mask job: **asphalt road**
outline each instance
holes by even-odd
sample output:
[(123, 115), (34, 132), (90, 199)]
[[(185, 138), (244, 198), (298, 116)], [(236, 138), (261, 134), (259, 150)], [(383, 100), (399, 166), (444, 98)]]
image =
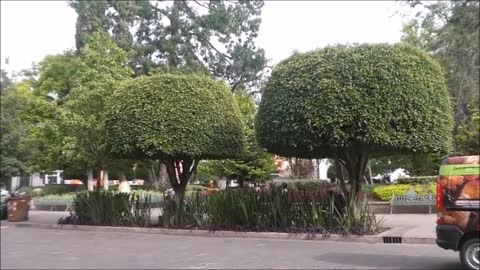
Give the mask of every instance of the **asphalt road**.
[(434, 245), (380, 244), (286, 240), (269, 240), (193, 237), (138, 234), (43, 229), (17, 228), (2, 224), (1, 232), (1, 269), (59, 269), (63, 268), (78, 269), (150, 269), (155, 268), (210, 269), (214, 268), (259, 269), (276, 269), (280, 268), (297, 269), (457, 269), (462, 269), (457, 253), (443, 250)]

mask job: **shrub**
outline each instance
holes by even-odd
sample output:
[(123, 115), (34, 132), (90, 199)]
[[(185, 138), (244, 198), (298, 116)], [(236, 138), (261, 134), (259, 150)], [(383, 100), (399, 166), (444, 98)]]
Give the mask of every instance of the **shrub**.
[(73, 202), (73, 201), (75, 197), (75, 193), (65, 193), (63, 194), (54, 194), (46, 195), (39, 197), (35, 197), (33, 200), (35, 205), (36, 204), (41, 204), (45, 205), (54, 204), (63, 204), (67, 205)]
[(26, 196), (34, 197), (50, 195), (60, 195), (75, 192), (80, 192), (86, 190), (85, 186), (83, 185), (74, 185), (54, 184), (48, 184), (41, 187), (23, 187), (17, 190), (17, 192), (24, 192)]
[(437, 178), (437, 176), (422, 176), (420, 177), (416, 177), (402, 178), (398, 178), (397, 181), (398, 184), (428, 184), (434, 182), (436, 182)]
[(25, 195), (31, 197), (35, 197), (42, 196), (43, 194), (43, 190), (38, 188), (28, 187), (22, 187), (17, 190), (18, 193), (25, 193)]
[(373, 192), (375, 196), (383, 201), (390, 201), (393, 195), (393, 194), (400, 195), (405, 195), (411, 187), (416, 193), (420, 195), (428, 195), (430, 192), (434, 197), (436, 194), (436, 183), (430, 183), (426, 185), (415, 184), (417, 185), (399, 184), (384, 185), (373, 187)]
[(58, 221), (61, 223), (69, 223), (91, 225), (129, 226), (140, 226), (142, 227), (150, 225), (150, 205), (151, 197), (148, 195), (143, 196), (136, 193), (122, 193), (107, 191), (96, 191), (92, 192), (86, 192), (78, 193), (75, 197), (72, 206), (71, 216), (67, 219)]
[(73, 192), (79, 192), (84, 191), (86, 190), (85, 185), (81, 184), (80, 185), (60, 184), (48, 184), (43, 187), (42, 186), (43, 193), (44, 195), (57, 194), (57, 195), (62, 194)]

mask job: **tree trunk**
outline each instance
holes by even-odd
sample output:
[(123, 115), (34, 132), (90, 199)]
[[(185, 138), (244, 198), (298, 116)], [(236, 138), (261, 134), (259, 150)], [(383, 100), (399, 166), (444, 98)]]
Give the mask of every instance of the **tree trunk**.
[(167, 185), (169, 181), (169, 176), (168, 176), (166, 164), (163, 162), (162, 161), (159, 165), (159, 177), (160, 187), (163, 187)]
[(168, 181), (168, 176), (166, 167), (165, 163), (157, 160), (153, 161), (152, 162), (149, 171), (150, 180), (152, 184), (153, 187), (158, 190), (165, 186)]
[(368, 170), (368, 175), (369, 185), (372, 185), (373, 184), (372, 175), (371, 164), (371, 160), (368, 160), (367, 166)]
[(109, 189), (109, 182), (108, 171), (109, 170), (105, 169), (103, 175), (103, 187), (105, 191), (108, 191)]
[(350, 194), (346, 187), (345, 182), (345, 181), (342, 170), (343, 165), (338, 157), (338, 155), (336, 155), (335, 160), (335, 165), (337, 177), (339, 181), (339, 184), (343, 194), (344, 194), (345, 198), (350, 198)]
[(244, 179), (240, 178), (238, 179), (239, 187), (242, 188), (244, 187)]
[(131, 190), (129, 183), (128, 185), (128, 180), (125, 175), (123, 171), (120, 170), (118, 173), (119, 181), (120, 181), (119, 190), (121, 192), (130, 192)]
[(226, 185), (225, 189), (229, 189), (230, 187), (231, 179), (227, 178), (225, 178)]
[(357, 196), (361, 189), (361, 185), (364, 178), (365, 171), (368, 160), (368, 153), (365, 147), (361, 146), (360, 147), (356, 147), (344, 149), (341, 149), (339, 155), (340, 159), (344, 161), (344, 165), (349, 175), (350, 185), (350, 198), (355, 200)]
[(89, 191), (93, 191), (94, 190), (93, 185), (93, 168), (92, 170), (91, 168), (87, 170), (87, 188)]
[(100, 168), (100, 169), (97, 176), (97, 184), (96, 189), (99, 190), (103, 187), (104, 183), (103, 182), (104, 174), (104, 170)]
[(186, 159), (182, 160), (168, 160), (165, 162), (171, 186), (175, 192), (175, 200), (177, 204), (177, 211), (175, 219), (177, 226), (184, 226), (184, 219), (183, 215), (184, 207), (184, 199), (185, 195), (186, 187), (190, 178), (198, 165), (198, 161), (193, 159)]

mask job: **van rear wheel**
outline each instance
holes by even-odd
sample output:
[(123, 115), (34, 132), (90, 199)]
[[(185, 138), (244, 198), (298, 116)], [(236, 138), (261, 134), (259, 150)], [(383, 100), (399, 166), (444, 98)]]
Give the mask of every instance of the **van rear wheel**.
[(469, 270), (479, 270), (480, 268), (480, 238), (473, 238), (464, 242), (461, 248), (460, 254), (460, 258), (464, 267)]

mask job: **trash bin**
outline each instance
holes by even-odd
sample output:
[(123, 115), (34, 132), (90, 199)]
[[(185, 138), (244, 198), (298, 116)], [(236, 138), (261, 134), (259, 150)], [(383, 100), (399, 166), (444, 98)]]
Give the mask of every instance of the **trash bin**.
[(10, 198), (9, 197), (7, 207), (8, 205), (8, 221), (11, 222), (27, 221), (28, 219), (28, 214), (30, 206), (30, 197), (24, 196), (15, 196)]

